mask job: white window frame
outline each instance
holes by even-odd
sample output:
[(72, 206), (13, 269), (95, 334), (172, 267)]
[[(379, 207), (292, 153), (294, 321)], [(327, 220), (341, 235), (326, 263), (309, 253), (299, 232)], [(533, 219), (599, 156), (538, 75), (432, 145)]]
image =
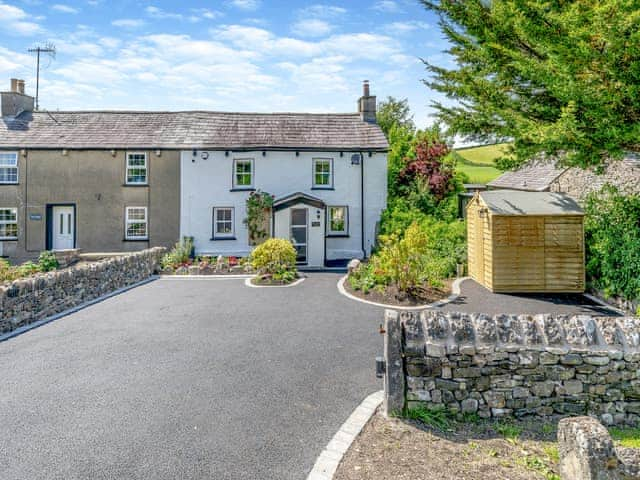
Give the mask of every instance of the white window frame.
[[(327, 231), (329, 236), (344, 236), (349, 234), (349, 207), (345, 205), (332, 205), (327, 207)], [(341, 230), (334, 230), (332, 227), (332, 209), (344, 209), (344, 228)]]
[[(148, 210), (146, 206), (126, 206), (125, 209), (125, 240), (148, 240)], [(129, 235), (129, 224), (145, 224), (145, 235)], [(130, 218), (130, 211), (135, 209), (144, 211), (144, 220)]]
[[(0, 184), (17, 184), (19, 179), (18, 156), (18, 152), (8, 152), (0, 151), (0, 170), (15, 170), (15, 180), (0, 180)], [(10, 160), (13, 159), (13, 162)]]
[[(255, 180), (255, 163), (253, 158), (235, 158), (233, 162), (233, 168), (232, 189), (253, 189)], [(250, 179), (251, 181), (249, 185), (239, 185), (237, 182), (237, 174), (238, 176), (237, 167), (240, 162), (245, 163), (249, 163), (251, 169), (250, 172)], [(247, 175), (244, 172), (243, 175)]]
[[(313, 162), (312, 173), (312, 185), (314, 189), (334, 189), (334, 171), (333, 158), (314, 158), (312, 164)], [(320, 184), (316, 182), (316, 168), (319, 163), (328, 163), (329, 167), (328, 178), (328, 184)]]
[[(235, 239), (235, 207), (214, 207), (213, 210), (212, 240), (229, 239)], [(229, 223), (230, 221), (231, 227), (231, 231), (226, 233), (219, 233), (217, 228), (219, 223)], [(217, 212), (227, 210), (231, 212), (231, 216), (230, 220), (218, 220)]]
[[(148, 158), (146, 152), (127, 152), (126, 155), (125, 183), (127, 185), (148, 185)], [(129, 181), (129, 170), (144, 170), (144, 181)], [(144, 166), (139, 166), (135, 165), (131, 166), (129, 163), (133, 156), (140, 156), (140, 155), (144, 157)]]
[(0, 212), (6, 210), (12, 212), (15, 216), (15, 221), (11, 220), (5, 220), (0, 218), (0, 225), (16, 225), (16, 236), (0, 236), (0, 240), (18, 240), (18, 215), (17, 208), (1, 207)]

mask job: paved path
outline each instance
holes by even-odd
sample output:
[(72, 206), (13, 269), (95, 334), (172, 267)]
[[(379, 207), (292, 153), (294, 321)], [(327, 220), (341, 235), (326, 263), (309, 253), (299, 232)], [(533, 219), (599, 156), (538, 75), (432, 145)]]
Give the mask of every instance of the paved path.
[(461, 283), (461, 296), (456, 300), (442, 307), (445, 311), (458, 311), (472, 313), (485, 313), (491, 315), (505, 313), (532, 314), (544, 313), (559, 314), (588, 314), (598, 316), (616, 316), (615, 312), (596, 304), (583, 295), (572, 294), (494, 294), (473, 280), (467, 279)]
[(157, 280), (4, 342), (0, 344), (1, 385), (0, 396), (0, 476), (3, 480), (70, 479), (222, 479), (265, 480), (303, 479), (319, 454), (354, 408), (369, 394), (382, 388), (374, 373), (374, 357), (381, 352), (381, 338), (377, 331), (383, 310), (349, 300), (336, 292), (337, 274), (316, 273), (295, 288), (257, 289), (245, 287), (241, 280)]

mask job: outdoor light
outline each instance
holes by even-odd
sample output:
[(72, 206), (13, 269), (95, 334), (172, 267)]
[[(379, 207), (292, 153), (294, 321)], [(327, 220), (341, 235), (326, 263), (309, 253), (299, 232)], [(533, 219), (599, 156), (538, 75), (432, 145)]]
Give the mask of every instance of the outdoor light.
[(225, 157), (228, 157), (229, 155), (229, 151), (225, 151)]
[(341, 151), (339, 155), (340, 155), (341, 159), (344, 155), (344, 152)]
[(67, 156), (68, 152), (68, 150), (66, 149), (62, 149), (62, 154), (63, 156)]
[(114, 149), (113, 148), (110, 152), (113, 158), (114, 157), (116, 156), (116, 150)]
[(262, 156), (265, 157), (266, 155), (266, 151), (262, 151)]
[(195, 149), (194, 148), (192, 153), (193, 157), (197, 156), (197, 150)]
[(156, 156), (160, 157), (161, 155), (161, 149), (160, 151), (159, 149), (155, 151)]
[(376, 377), (379, 378), (383, 378), (386, 371), (386, 366), (384, 358), (380, 356), (376, 356)]
[(295, 152), (296, 157), (299, 157), (300, 152), (298, 151)]

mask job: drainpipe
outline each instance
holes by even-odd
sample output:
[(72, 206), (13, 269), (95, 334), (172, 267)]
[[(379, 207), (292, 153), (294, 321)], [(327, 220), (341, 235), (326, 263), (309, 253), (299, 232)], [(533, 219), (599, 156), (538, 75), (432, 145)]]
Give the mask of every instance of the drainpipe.
[(367, 257), (366, 253), (365, 244), (365, 216), (364, 193), (364, 156), (363, 152), (360, 152), (361, 170), (360, 181), (361, 179), (361, 247), (363, 255), (363, 259)]

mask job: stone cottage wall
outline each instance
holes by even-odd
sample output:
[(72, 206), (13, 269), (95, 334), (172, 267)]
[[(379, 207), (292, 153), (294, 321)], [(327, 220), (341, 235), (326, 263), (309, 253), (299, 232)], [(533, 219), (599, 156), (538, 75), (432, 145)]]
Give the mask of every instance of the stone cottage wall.
[(17, 280), (7, 285), (0, 286), (0, 334), (7, 333), (21, 327), (63, 311), (148, 278), (157, 270), (161, 257), (165, 252), (165, 248), (157, 247), (135, 253), (38, 275), (25, 279)]
[(481, 314), (448, 313), (436, 311), (400, 312), (388, 310), (385, 315), (385, 409), (388, 414), (423, 404), (435, 408), (445, 408), (452, 412), (474, 413), (484, 418), (512, 416), (566, 414), (584, 414), (596, 416), (606, 424), (638, 424), (640, 417), (640, 319), (584, 316), (518, 315), (498, 315), (493, 317)]

